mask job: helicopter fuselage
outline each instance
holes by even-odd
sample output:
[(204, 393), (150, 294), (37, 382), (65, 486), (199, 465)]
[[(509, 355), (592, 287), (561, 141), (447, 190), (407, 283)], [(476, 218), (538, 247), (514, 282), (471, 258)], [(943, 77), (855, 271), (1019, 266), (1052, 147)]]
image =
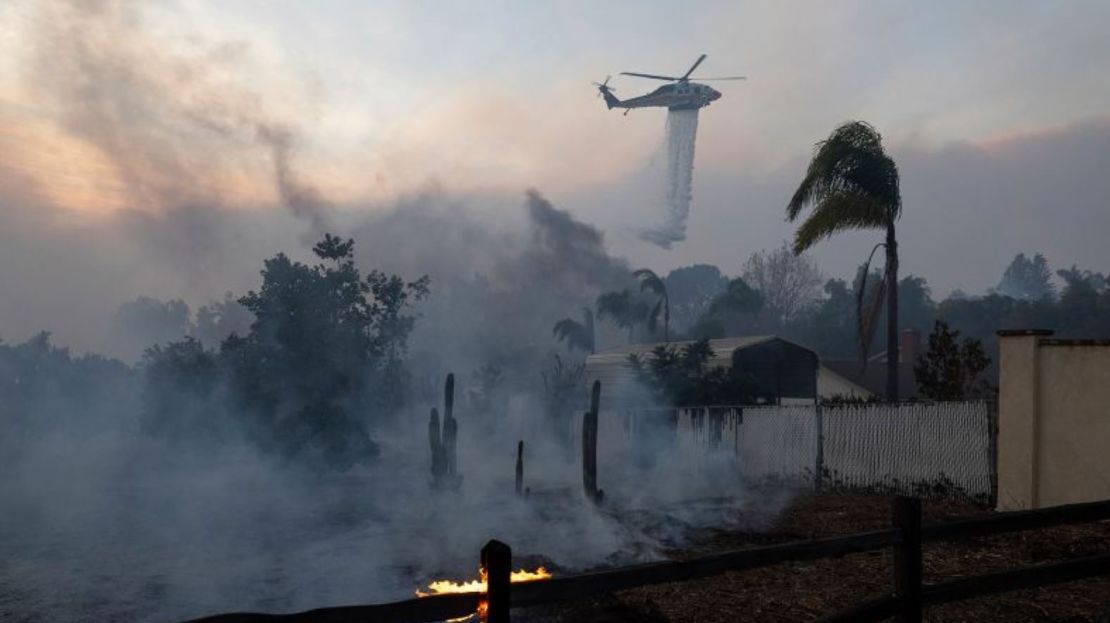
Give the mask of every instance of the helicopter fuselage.
[(720, 92), (706, 85), (692, 82), (681, 82), (664, 85), (651, 92), (644, 95), (623, 100), (606, 97), (606, 101), (610, 108), (623, 108), (627, 109), (649, 107), (665, 107), (671, 110), (696, 110), (708, 105), (722, 96)]

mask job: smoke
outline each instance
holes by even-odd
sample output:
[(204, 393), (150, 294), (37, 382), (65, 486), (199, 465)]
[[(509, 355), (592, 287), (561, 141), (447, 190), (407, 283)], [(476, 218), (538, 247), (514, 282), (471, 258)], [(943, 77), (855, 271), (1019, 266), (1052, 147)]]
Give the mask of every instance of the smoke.
[(692, 186), (696, 136), (698, 121), (698, 109), (691, 110), (669, 110), (667, 118), (665, 132), (665, 144), (666, 186), (662, 200), (663, 212), (660, 223), (654, 227), (641, 231), (641, 238), (668, 250), (673, 243), (686, 240), (686, 222), (692, 197)]
[[(142, 430), (141, 411), (151, 399), (140, 370), (95, 356), (78, 358), (39, 339), (17, 347), (0, 344), (0, 497), (5, 503), (0, 519), (0, 592), (5, 616), (17, 620), (170, 620), (230, 610), (288, 611), (329, 605), (401, 599), (432, 576), (472, 576), (480, 546), (489, 538), (505, 539), (519, 555), (543, 556), (563, 572), (656, 557), (695, 527), (721, 523), (750, 498), (679, 512), (656, 508), (689, 495), (738, 494), (740, 483), (728, 473), (681, 470), (658, 439), (634, 443), (615, 419), (602, 421), (600, 475), (608, 504), (600, 510), (582, 500), (577, 456), (554, 439), (545, 415), (541, 373), (559, 349), (550, 336), (553, 322), (593, 303), (600, 291), (632, 286), (627, 262), (609, 253), (603, 233), (532, 191), (511, 210), (494, 198), (461, 199), (432, 191), (385, 205), (340, 205), (315, 186), (303, 166), (304, 120), (311, 118), (311, 97), (266, 98), (246, 75), (261, 80), (252, 46), (239, 42), (184, 41), (150, 25), (155, 5), (126, 0), (48, 1), (25, 4), (27, 52), (22, 85), (64, 135), (78, 142), (103, 164), (98, 187), (78, 189), (85, 203), (115, 209), (103, 223), (64, 233), (35, 222), (44, 244), (16, 240), (33, 229), (0, 227), (4, 252), (21, 261), (1, 263), (20, 281), (5, 298), (5, 316), (46, 323), (43, 315), (12, 306), (34, 297), (56, 325), (75, 332), (108, 320), (121, 302), (145, 294), (175, 303), (139, 300), (113, 318), (111, 333), (127, 356), (191, 323), (183, 299), (197, 307), (197, 293), (255, 288), (262, 259), (281, 251), (303, 257), (306, 239), (326, 228), (355, 239), (359, 267), (431, 278), (432, 295), (423, 305), (410, 343), (411, 411), (388, 423), (371, 413), (358, 414), (382, 450), (377, 466), (328, 475), (308, 474), (260, 453), (236, 424), (246, 417), (234, 403), (216, 398), (187, 408), (177, 442), (157, 440)], [(445, 372), (457, 374), (460, 492), (429, 492), (428, 408), (438, 404)], [(43, 219), (65, 203), (21, 197), (11, 203), (44, 208), (0, 215), (6, 223)], [(513, 469), (517, 441), (525, 440), (527, 501), (513, 497)], [(477, 373), (492, 366), (504, 372), (504, 382), (489, 396)], [(51, 248), (50, 261), (33, 271), (18, 271), (41, 252), (33, 247)], [(622, 338), (601, 326), (599, 346)], [(276, 204), (287, 211), (228, 210)], [(154, 396), (165, 403), (188, 396)], [(772, 513), (778, 502), (758, 502)], [(5, 158), (18, 150), (5, 142)]]
[(280, 200), (295, 216), (308, 220), (311, 224), (310, 240), (323, 234), (328, 225), (324, 214), (328, 205), (321, 194), (315, 187), (303, 183), (296, 174), (291, 162), (295, 132), (285, 127), (273, 127), (261, 123), (257, 128), (258, 140), (270, 149), (274, 172), (274, 177)]
[[(480, 367), (490, 364), (504, 370), (512, 383), (539, 384), (542, 367), (558, 349), (551, 336), (552, 326), (561, 318), (578, 315), (582, 306), (591, 306), (600, 292), (632, 285), (631, 272), (626, 262), (607, 253), (603, 232), (556, 207), (536, 191), (529, 191), (522, 206), (491, 205), (460, 201), (436, 192), (402, 201), (381, 214), (363, 218), (348, 230), (356, 242), (357, 260), (366, 271), (375, 268), (414, 278), (427, 273), (432, 280), (431, 295), (419, 308), (421, 316), (412, 338), (411, 353), (426, 376), (444, 375), (449, 369), (467, 378)], [(599, 341), (617, 339), (603, 329)]]
[(301, 141), (301, 120), (311, 116), (313, 90), (290, 84), (270, 84), (285, 96), (279, 99), (263, 96), (263, 81), (278, 81), (267, 75), (250, 43), (235, 40), (209, 41), (196, 33), (178, 34), (159, 12), (159, 6), (132, 0), (48, 0), (18, 6), (22, 28), (14, 30), (24, 42), (20, 96), (35, 101), (40, 119), (80, 145), (84, 158), (102, 162), (100, 185), (83, 192), (101, 195), (88, 200), (151, 213), (249, 204), (275, 199), (320, 230), (324, 202), (318, 192), (293, 171), (293, 150)]
[[(459, 491), (431, 491), (426, 411), (442, 399), (418, 400), (403, 419), (375, 430), (382, 453), (378, 465), (330, 475), (307, 474), (255, 452), (250, 444), (202, 437), (200, 427), (183, 443), (167, 443), (146, 436), (137, 429), (137, 378), (115, 363), (74, 360), (40, 343), (14, 349), (0, 346), (0, 369), (14, 361), (45, 370), (35, 391), (20, 394), (24, 425), (0, 432), (0, 494), (6, 502), (0, 521), (0, 588), (5, 594), (5, 613), (14, 620), (172, 620), (231, 610), (291, 611), (336, 604), (369, 603), (410, 597), (413, 589), (436, 577), (473, 577), (480, 547), (491, 537), (511, 543), (520, 565), (546, 563), (559, 574), (659, 558), (662, 549), (680, 544), (697, 528), (731, 522), (739, 509), (773, 515), (786, 499), (748, 497), (728, 462), (708, 451), (681, 452), (680, 444), (634, 432), (614, 413), (603, 413), (599, 435), (599, 484), (605, 491), (605, 505), (596, 509), (581, 496), (579, 462), (553, 439), (536, 394), (514, 390), (501, 408), (483, 412), (460, 386), (455, 409), (459, 423), (458, 464), (463, 481)], [(513, 496), (516, 440), (524, 440), (526, 500)], [(231, 425), (238, 416), (233, 405), (211, 404), (208, 416)], [(64, 378), (71, 383), (59, 397), (52, 384)], [(81, 389), (84, 379), (97, 381), (98, 392)]]

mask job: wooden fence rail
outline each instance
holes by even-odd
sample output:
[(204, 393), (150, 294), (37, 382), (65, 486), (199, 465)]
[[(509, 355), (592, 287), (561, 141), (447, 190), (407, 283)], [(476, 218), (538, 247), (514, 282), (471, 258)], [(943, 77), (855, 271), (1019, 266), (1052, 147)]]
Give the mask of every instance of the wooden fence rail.
[(959, 539), (1110, 519), (1110, 501), (1105, 501), (1007, 513), (954, 522), (921, 526), (919, 499), (900, 497), (894, 499), (891, 529), (853, 535), (721, 553), (690, 560), (651, 563), (512, 585), (508, 581), (510, 551), (506, 545), (493, 541), (483, 549), (482, 563), (488, 574), (489, 594), (472, 593), (434, 596), (381, 605), (326, 608), (291, 614), (234, 613), (196, 619), (191, 623), (424, 623), (464, 617), (485, 608), (487, 623), (508, 623), (510, 606), (521, 607), (568, 601), (653, 584), (690, 580), (731, 571), (757, 568), (785, 562), (813, 560), (894, 547), (893, 593), (825, 618), (824, 622), (877, 621), (896, 616), (899, 622), (921, 621), (922, 606), (1110, 574), (1110, 553), (1069, 561), (977, 576), (938, 584), (922, 584), (922, 542)]

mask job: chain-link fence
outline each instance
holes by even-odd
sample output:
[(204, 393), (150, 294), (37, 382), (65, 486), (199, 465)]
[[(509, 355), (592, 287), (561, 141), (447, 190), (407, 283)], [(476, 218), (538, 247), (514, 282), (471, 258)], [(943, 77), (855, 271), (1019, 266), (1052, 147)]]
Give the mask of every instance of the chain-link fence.
[(889, 405), (882, 404), (823, 407), (824, 438), (823, 483), (835, 488), (888, 490), (906, 494), (945, 495), (987, 502), (993, 499), (995, 472), (995, 442), (992, 405), (985, 402), (945, 402), (937, 403)]
[(832, 406), (704, 407), (682, 408), (673, 413), (678, 450), (691, 462), (723, 450), (732, 453), (743, 477), (754, 482), (773, 481), (835, 489), (956, 497), (989, 504), (996, 490), (994, 406), (986, 402), (946, 402), (942, 403), (872, 404)]

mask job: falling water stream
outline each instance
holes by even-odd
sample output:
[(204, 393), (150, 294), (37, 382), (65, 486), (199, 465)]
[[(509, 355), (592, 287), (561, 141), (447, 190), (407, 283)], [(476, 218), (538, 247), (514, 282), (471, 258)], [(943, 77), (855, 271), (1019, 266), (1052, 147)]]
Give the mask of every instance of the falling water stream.
[(683, 241), (686, 236), (686, 223), (692, 197), (692, 185), (696, 138), (698, 122), (698, 110), (669, 110), (666, 122), (664, 147), (665, 153), (665, 183), (662, 199), (662, 211), (658, 224), (641, 232), (642, 238), (663, 248), (669, 248), (673, 243)]

